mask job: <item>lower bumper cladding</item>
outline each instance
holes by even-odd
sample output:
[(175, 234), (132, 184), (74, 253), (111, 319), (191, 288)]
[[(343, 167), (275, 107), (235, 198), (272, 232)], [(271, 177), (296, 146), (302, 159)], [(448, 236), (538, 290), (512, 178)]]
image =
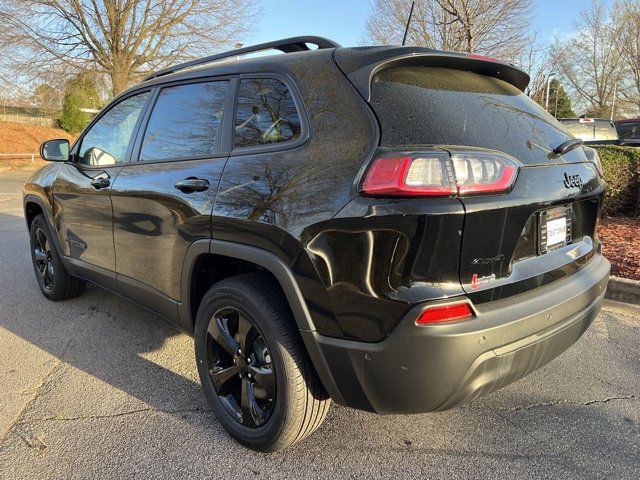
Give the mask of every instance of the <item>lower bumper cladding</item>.
[(330, 393), (338, 401), (352, 407), (384, 414), (401, 413), (418, 413), (446, 409), (503, 387), (525, 376), (549, 362), (576, 342), (597, 316), (601, 306), (608, 281), (610, 265), (604, 257), (597, 255), (579, 271), (569, 277), (531, 292), (476, 307), (476, 318), (449, 323), (417, 326), (415, 321), (426, 308), (422, 306), (412, 310), (387, 339), (377, 343), (357, 342), (321, 336), (314, 332), (302, 332), (305, 342), (317, 342), (325, 365), (332, 374), (333, 386), (339, 391)]

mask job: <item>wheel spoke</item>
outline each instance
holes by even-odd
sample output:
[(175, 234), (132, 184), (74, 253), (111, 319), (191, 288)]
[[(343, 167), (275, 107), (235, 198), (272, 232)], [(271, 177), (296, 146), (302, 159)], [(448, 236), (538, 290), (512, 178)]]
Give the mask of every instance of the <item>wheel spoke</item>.
[(250, 331), (252, 327), (251, 323), (239, 313), (238, 316), (238, 326), (237, 330), (238, 340), (241, 349), (246, 352), (247, 343), (247, 339)]
[(41, 229), (38, 229), (36, 233), (36, 242), (38, 247), (44, 252), (46, 252), (46, 237), (44, 233)]
[(40, 248), (36, 248), (34, 251), (36, 262), (41, 262), (46, 261), (47, 256), (45, 252), (41, 249)]
[(45, 263), (43, 273), (42, 271), (43, 280), (45, 287), (49, 285), (50, 280), (50, 276), (49, 267), (48, 263)]
[(261, 409), (257, 402), (253, 384), (248, 379), (244, 378), (242, 379), (241, 393), (242, 423), (246, 425), (260, 425), (263, 421), (266, 415), (265, 411)]
[(214, 321), (210, 322), (208, 332), (217, 344), (226, 350), (231, 356), (235, 355), (239, 347), (239, 346), (231, 334), (228, 329), (228, 318), (223, 318), (215, 317)]
[(237, 368), (233, 366), (226, 367), (214, 366), (209, 372), (215, 388), (216, 392), (220, 392), (220, 391), (229, 380), (233, 378), (237, 375)]
[(271, 364), (263, 366), (248, 366), (251, 374), (257, 385), (265, 390), (270, 398), (275, 397), (276, 391), (275, 376), (272, 369)]
[(220, 401), (227, 412), (238, 422), (242, 423), (242, 411), (232, 394), (227, 395), (223, 395), (219, 396)]

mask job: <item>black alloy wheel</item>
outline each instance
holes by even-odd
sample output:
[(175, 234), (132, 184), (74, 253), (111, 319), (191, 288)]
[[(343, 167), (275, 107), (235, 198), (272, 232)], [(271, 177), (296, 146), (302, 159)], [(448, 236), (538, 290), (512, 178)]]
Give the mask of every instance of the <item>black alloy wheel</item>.
[(245, 427), (256, 428), (267, 422), (271, 415), (276, 397), (276, 378), (272, 362), (272, 357), (261, 333), (256, 325), (247, 314), (234, 307), (224, 307), (216, 312), (211, 319), (207, 331), (207, 353), (208, 369), (214, 389), (224, 408), (230, 416)]
[(84, 291), (85, 281), (70, 275), (63, 264), (46, 219), (43, 214), (37, 214), (30, 223), (30, 247), (33, 266), (39, 288), (45, 297), (53, 301), (59, 301), (77, 297)]
[(55, 271), (55, 267), (52, 258), (52, 254), (50, 244), (46, 234), (42, 228), (36, 228), (35, 233), (35, 243), (33, 250), (36, 268), (40, 275), (44, 289), (48, 291), (52, 290), (54, 285)]
[(235, 275), (221, 280), (211, 286), (200, 302), (194, 329), (194, 348), (199, 377), (208, 403), (224, 428), (241, 443), (257, 451), (266, 452), (278, 451), (308, 436), (322, 424), (330, 408), (331, 400), (319, 380), (302, 342), (286, 298), (274, 278), (264, 272)]

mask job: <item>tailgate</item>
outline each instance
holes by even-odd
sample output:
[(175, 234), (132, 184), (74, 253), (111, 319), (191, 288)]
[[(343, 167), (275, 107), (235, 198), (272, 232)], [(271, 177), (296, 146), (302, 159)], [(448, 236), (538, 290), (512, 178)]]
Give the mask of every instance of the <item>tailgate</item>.
[[(597, 251), (596, 227), (600, 202), (605, 188), (598, 176), (594, 165), (590, 163), (580, 163), (522, 168), (512, 191), (506, 195), (460, 198), (466, 210), (460, 261), (460, 277), (463, 288), (476, 303), (497, 300), (536, 288), (569, 275), (583, 266)], [(552, 230), (559, 225), (565, 228), (560, 237)], [(548, 233), (549, 237), (548, 249), (546, 243)]]

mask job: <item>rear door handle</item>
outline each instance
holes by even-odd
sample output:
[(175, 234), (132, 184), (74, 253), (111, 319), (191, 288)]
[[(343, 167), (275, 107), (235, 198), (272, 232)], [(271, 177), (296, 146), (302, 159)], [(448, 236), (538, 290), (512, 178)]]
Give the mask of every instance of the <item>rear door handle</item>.
[(174, 185), (175, 188), (185, 193), (188, 193), (205, 191), (209, 188), (210, 184), (208, 180), (190, 177), (183, 180), (176, 182)]
[(90, 184), (97, 190), (109, 187), (110, 185), (110, 179), (109, 175), (105, 172), (102, 172), (102, 173), (91, 179)]

